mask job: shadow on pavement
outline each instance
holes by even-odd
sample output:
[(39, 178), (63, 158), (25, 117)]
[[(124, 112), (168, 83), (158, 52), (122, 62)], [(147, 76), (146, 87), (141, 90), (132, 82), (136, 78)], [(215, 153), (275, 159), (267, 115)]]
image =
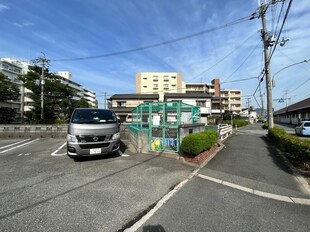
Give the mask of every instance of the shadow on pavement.
[(163, 226), (159, 225), (148, 225), (143, 227), (143, 232), (165, 232), (165, 228), (164, 230)]
[(280, 153), (275, 147), (271, 141), (270, 141), (268, 137), (264, 136), (261, 136), (261, 139), (266, 143), (269, 154), (269, 155), (272, 159), (275, 164), (282, 170), (290, 174), (292, 174), (294, 173), (292, 169), (290, 167), (286, 162), (286, 161)]

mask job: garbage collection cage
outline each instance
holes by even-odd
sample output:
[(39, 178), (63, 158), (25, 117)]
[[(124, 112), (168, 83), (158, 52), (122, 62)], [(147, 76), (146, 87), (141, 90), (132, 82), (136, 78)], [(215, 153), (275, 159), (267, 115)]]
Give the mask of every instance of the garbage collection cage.
[(130, 125), (131, 131), (147, 131), (148, 139), (148, 149), (151, 151), (156, 151), (179, 152), (180, 140), (179, 125), (200, 123), (200, 107), (190, 105), (183, 103), (180, 101), (174, 101), (172, 102), (157, 102), (145, 103), (141, 104), (132, 110), (132, 117)]

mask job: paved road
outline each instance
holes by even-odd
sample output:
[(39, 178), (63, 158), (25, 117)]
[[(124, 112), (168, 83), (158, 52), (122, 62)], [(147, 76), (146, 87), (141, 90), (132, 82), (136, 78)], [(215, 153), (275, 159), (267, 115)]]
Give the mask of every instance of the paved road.
[(30, 140), (0, 140), (0, 231), (122, 231), (126, 228), (130, 231), (259, 231), (308, 231), (310, 227), (310, 197), (302, 186), (296, 179), (289, 167), (265, 137), (266, 132), (257, 125), (239, 129), (237, 134), (225, 142), (226, 147), (220, 152), (205, 166), (199, 169), (185, 164), (176, 159), (146, 154), (132, 154), (125, 150), (125, 156), (83, 159), (78, 163), (64, 155), (64, 148), (58, 149), (64, 144), (63, 140), (50, 139)]
[[(226, 148), (217, 154), (213, 160), (204, 167), (182, 188), (139, 227), (138, 231), (147, 231), (151, 228), (155, 231), (264, 231), (309, 231), (310, 225), (310, 197), (291, 173), (290, 168), (265, 137), (266, 132), (256, 125), (239, 130), (237, 135), (226, 141)], [(308, 205), (293, 203), (289, 197), (296, 198), (305, 198)]]
[(54, 152), (65, 142), (62, 140), (50, 139), (30, 140), (24, 141), (20, 140), (0, 140), (0, 231), (117, 231), (123, 228), (125, 224), (129, 222), (168, 192), (172, 186), (187, 178), (194, 167), (186, 165), (175, 159), (145, 154), (133, 154), (129, 156), (121, 156), (101, 158), (84, 159), (80, 162), (75, 162), (63, 154), (63, 148), (56, 153)]

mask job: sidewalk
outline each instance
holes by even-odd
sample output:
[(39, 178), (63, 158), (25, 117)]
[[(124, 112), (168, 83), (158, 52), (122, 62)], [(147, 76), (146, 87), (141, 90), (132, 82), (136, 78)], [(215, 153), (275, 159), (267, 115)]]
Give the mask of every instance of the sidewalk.
[(305, 182), (300, 181), (295, 174), (294, 169), (281, 154), (278, 149), (275, 148), (266, 135), (268, 131), (261, 129), (261, 124), (255, 124), (238, 129), (235, 135), (226, 141), (225, 144), (226, 148), (222, 150), (203, 168), (198, 173), (202, 175), (231, 183), (240, 186), (272, 194), (284, 195), (289, 197), (310, 198), (309, 185), (305, 184)]

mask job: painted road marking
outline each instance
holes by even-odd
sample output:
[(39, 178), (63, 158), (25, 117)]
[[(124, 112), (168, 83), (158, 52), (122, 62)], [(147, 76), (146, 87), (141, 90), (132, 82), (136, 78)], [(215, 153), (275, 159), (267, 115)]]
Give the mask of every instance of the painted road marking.
[(58, 151), (64, 147), (67, 143), (66, 141), (65, 143), (61, 145), (58, 149), (51, 154), (51, 156), (63, 156), (67, 154), (68, 153), (63, 153), (57, 154)]
[(11, 144), (1, 147), (0, 148), (1, 149), (2, 149), (16, 145), (30, 140), (31, 139), (27, 139)]
[(251, 194), (263, 197), (280, 201), (305, 205), (310, 205), (310, 199), (300, 198), (298, 198), (287, 196), (275, 194), (270, 193), (257, 190), (249, 188), (243, 186), (228, 182), (201, 174), (197, 174), (198, 177), (214, 182), (219, 184), (246, 192), (250, 193)]
[(27, 153), (23, 154), (25, 153), (21, 153), (16, 156), (24, 156), (22, 155), (27, 156), (31, 155), (31, 153)]
[(118, 153), (120, 156), (125, 157), (129, 157), (130, 155), (122, 153), (119, 149)]
[(39, 138), (34, 140), (33, 140), (29, 142), (16, 146), (17, 147), (10, 148), (6, 150), (0, 152), (0, 154), (4, 153), (8, 151), (10, 151), (17, 148), (30, 144), (39, 140), (41, 139)]
[(155, 206), (146, 214), (139, 220), (129, 228), (128, 228), (123, 231), (128, 232), (133, 232), (137, 230), (149, 219), (154, 215), (156, 211), (157, 211), (171, 198), (192, 178), (197, 174), (200, 168), (200, 167), (196, 169), (188, 176), (188, 178), (182, 181), (169, 192), (159, 200)]

